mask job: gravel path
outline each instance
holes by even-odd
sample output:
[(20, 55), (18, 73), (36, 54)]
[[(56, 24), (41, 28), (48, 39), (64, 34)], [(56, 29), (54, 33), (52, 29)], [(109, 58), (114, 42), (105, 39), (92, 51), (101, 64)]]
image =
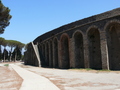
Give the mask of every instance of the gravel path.
[(54, 69), (46, 68), (42, 68), (30, 66), (19, 65), (23, 68), (27, 70), (31, 71), (47, 78), (50, 80), (62, 90), (120, 90), (120, 72), (114, 71), (99, 71), (91, 70), (93, 71), (89, 70), (91, 71), (83, 70), (68, 70)]
[(25, 70), (25, 69), (13, 64), (10, 64), (11, 67), (23, 78), (23, 82), (21, 86), (20, 90), (50, 90), (48, 89), (53, 90), (61, 90), (56, 86), (50, 81), (46, 78), (37, 74), (34, 73), (27, 70)]
[(0, 90), (19, 90), (19, 89), (21, 86), (23, 80), (22, 79), (10, 66), (3, 66), (6, 64), (3, 63), (2, 65), (0, 62)]
[[(120, 71), (104, 71), (88, 70), (90, 71), (84, 70), (76, 70), (72, 69), (72, 70), (59, 69), (43, 68), (30, 66), (26, 66), (22, 64), (18, 63), (14, 64), (20, 66), (23, 68), (27, 70), (35, 73), (39, 76), (40, 75), (47, 78), (51, 81), (62, 90), (120, 90)], [(18, 74), (9, 66), (7, 67), (3, 65), (0, 64), (0, 90), (19, 90), (20, 86), (21, 86), (22, 80)], [(39, 86), (39, 83), (38, 84)]]

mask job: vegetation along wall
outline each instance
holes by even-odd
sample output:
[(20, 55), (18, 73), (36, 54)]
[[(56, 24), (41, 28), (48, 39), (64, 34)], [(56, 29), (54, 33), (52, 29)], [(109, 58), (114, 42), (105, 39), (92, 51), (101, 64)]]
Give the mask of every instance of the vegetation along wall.
[[(38, 37), (32, 42), (35, 45), (28, 45), (27, 50), (25, 53), (25, 57), (24, 59), (26, 64), (38, 66), (56, 68), (61, 68), (65, 69), (74, 68), (84, 68), (101, 69), (120, 70), (120, 8), (119, 8), (100, 14), (96, 15), (80, 20), (71, 23), (60, 27), (53, 30), (42, 35)], [(32, 48), (35, 46), (36, 50)]]

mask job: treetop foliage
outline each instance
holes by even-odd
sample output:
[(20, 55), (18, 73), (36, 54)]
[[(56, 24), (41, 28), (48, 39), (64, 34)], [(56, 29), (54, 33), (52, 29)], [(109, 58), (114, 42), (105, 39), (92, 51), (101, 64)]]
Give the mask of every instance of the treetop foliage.
[(4, 38), (0, 37), (0, 45), (12, 47), (17, 47), (21, 49), (25, 46), (25, 44), (15, 40), (5, 40)]
[(1, 35), (4, 31), (4, 29), (10, 24), (9, 20), (13, 17), (8, 13), (10, 13), (10, 9), (9, 8), (4, 6), (1, 1), (1, 0), (0, 1), (0, 33)]
[(18, 41), (14, 40), (7, 40), (8, 44), (8, 46), (15, 47), (17, 47), (21, 49), (22, 48), (26, 45)]
[(5, 40), (4, 38), (0, 37), (0, 45), (2, 45)]
[[(4, 38), (0, 37), (0, 60), (3, 59), (4, 59), (4, 60), (9, 58), (9, 62), (10, 61), (14, 59), (14, 61), (17, 59), (21, 59), (22, 55), (22, 48), (24, 48), (25, 44), (15, 40), (5, 40)], [(2, 51), (1, 46), (3, 46), (4, 47), (3, 52), (2, 54)], [(8, 48), (10, 49), (6, 49), (6, 46), (10, 47)]]

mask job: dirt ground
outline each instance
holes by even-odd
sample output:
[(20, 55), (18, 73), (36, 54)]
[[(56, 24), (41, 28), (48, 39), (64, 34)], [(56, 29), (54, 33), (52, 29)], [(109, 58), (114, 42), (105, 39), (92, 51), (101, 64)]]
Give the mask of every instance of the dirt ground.
[(120, 78), (119, 80), (120, 75), (120, 71), (104, 71), (92, 70), (88, 70), (82, 69), (84, 70), (70, 69), (60, 69), (48, 68), (44, 68), (29, 66), (20, 65), (21, 67), (25, 69), (33, 72), (39, 75), (43, 76), (47, 78), (57, 86), (61, 89), (59, 90), (120, 90)]
[(10, 66), (5, 66), (6, 63), (4, 63), (0, 65), (0, 90), (19, 90), (19, 89), (21, 85), (23, 80), (22, 79)]
[[(20, 63), (14, 63), (17, 65), (25, 69), (47, 78), (52, 82), (58, 87), (61, 89), (59, 90), (120, 90), (120, 71), (105, 71), (91, 70), (87, 70), (67, 69), (61, 69), (47, 68), (43, 68), (31, 66), (26, 66)], [(4, 64), (0, 65), (0, 90), (19, 90), (19, 89), (21, 85), (23, 80), (19, 76), (10, 66), (4, 66)]]

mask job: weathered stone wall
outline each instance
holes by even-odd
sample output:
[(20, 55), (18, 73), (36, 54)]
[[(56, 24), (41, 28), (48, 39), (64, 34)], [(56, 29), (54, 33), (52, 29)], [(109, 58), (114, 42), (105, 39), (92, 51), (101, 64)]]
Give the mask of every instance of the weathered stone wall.
[[(41, 59), (44, 63), (43, 67), (44, 66), (55, 68), (88, 68), (99, 69), (103, 69), (120, 70), (120, 47), (119, 49), (120, 43), (120, 8), (118, 8), (104, 13), (87, 18), (68, 24), (53, 30), (42, 35), (38, 37), (33, 41), (35, 43), (33, 44), (38, 44), (40, 55), (42, 57)], [(28, 50), (25, 55), (27, 64), (29, 64), (29, 62), (31, 62), (30, 56), (28, 61), (28, 57), (27, 59), (28, 52), (30, 54), (34, 52), (31, 52), (32, 47), (28, 47)], [(30, 63), (31, 65), (34, 63)], [(34, 60), (36, 59), (31, 59)]]
[(32, 43), (29, 43), (27, 47), (28, 47), (26, 52), (23, 54), (25, 55), (24, 60), (25, 65), (28, 65), (39, 66), (39, 62), (38, 61), (35, 53), (33, 48)]

